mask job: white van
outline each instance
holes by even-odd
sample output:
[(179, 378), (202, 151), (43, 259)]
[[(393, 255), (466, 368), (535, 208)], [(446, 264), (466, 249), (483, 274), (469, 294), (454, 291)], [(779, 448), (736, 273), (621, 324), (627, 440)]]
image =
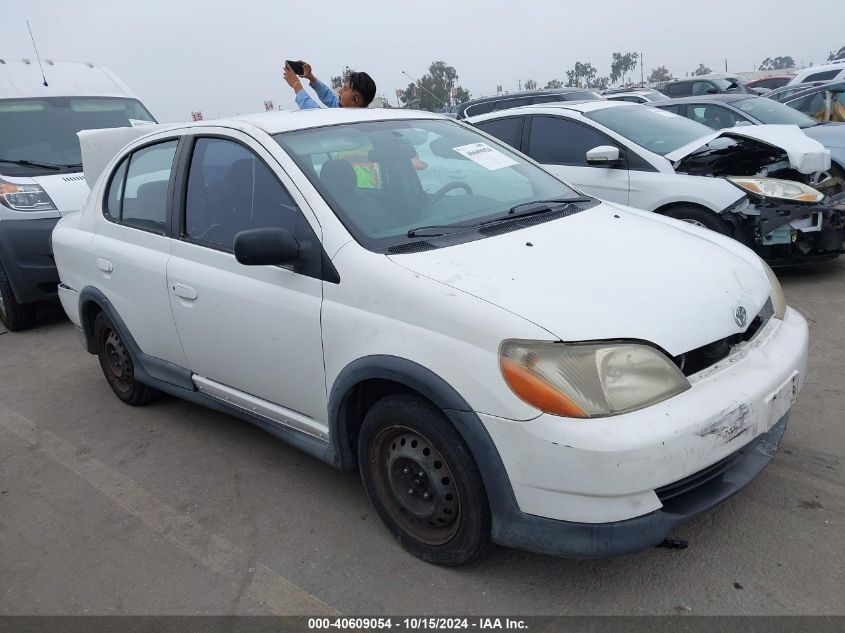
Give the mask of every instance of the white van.
[(845, 80), (845, 60), (841, 60), (824, 65), (808, 68), (801, 70), (790, 80), (788, 85), (794, 85), (804, 83), (819, 81), (826, 81), (833, 82)]
[(80, 148), (77, 134), (80, 130), (145, 125), (156, 122), (154, 118), (123, 82), (107, 69), (90, 63), (44, 61), (43, 70), (36, 61), (25, 59), (0, 59), (0, 325), (11, 331), (25, 329), (33, 324), (37, 302), (56, 299), (58, 279), (49, 240), (53, 227), (61, 216), (79, 210), (86, 200), (89, 190), (82, 174)]

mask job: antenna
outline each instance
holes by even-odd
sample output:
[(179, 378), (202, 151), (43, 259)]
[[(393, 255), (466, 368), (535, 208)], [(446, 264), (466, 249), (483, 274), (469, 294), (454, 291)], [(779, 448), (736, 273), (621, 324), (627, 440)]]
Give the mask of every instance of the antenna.
[(43, 84), (46, 88), (48, 85), (44, 71), (37, 48), (29, 21), (26, 21), (27, 26), (31, 37), (38, 62), (42, 73)]
[(436, 96), (423, 86), (420, 81), (415, 79), (403, 70), (402, 73), (410, 79), (419, 86), (419, 88), (423, 90), (427, 93), (440, 104), (444, 109), (449, 107)]

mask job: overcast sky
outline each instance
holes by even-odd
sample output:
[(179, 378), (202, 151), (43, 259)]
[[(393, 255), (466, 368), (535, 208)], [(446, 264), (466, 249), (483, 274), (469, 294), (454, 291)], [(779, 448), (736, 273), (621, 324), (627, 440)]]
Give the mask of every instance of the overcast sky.
[(822, 64), (830, 51), (845, 46), (845, 17), (841, 0), (819, 0), (802, 4), (789, 0), (752, 0), (691, 3), (675, 0), (522, 0), (343, 0), (143, 0), (0, 0), (0, 58), (34, 57), (25, 21), (30, 20), (42, 59), (88, 61), (107, 66), (122, 78), (162, 122), (186, 120), (192, 110), (202, 110), (207, 118), (262, 110), (265, 98), (293, 109), (293, 93), (280, 77), (284, 58), (310, 60), (317, 76), (327, 80), (346, 65), (372, 74), (380, 93), (395, 103), (395, 90), (410, 83), (402, 71), (419, 78), (433, 60), (444, 60), (458, 70), (461, 84), (475, 96), (494, 93), (498, 84), (516, 91), (519, 79), (533, 78), (542, 86), (551, 78), (563, 78), (576, 61), (590, 62), (607, 76), (612, 52), (638, 51), (644, 55), (646, 74), (657, 65), (666, 65), (675, 76), (683, 76), (701, 64), (723, 71), (726, 57), (730, 71), (752, 70), (763, 58), (790, 54), (797, 62)]

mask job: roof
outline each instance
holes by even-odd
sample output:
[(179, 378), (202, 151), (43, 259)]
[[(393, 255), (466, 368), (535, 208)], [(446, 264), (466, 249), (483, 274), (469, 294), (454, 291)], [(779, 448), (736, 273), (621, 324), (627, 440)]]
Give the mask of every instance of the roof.
[(545, 89), (531, 90), (503, 93), (481, 97), (469, 100), (459, 104), (459, 108), (483, 102), (524, 97), (529, 96), (540, 96), (552, 94), (566, 94), (574, 92), (597, 92), (595, 89), (582, 87), (563, 87), (554, 89)]
[(601, 93), (603, 95), (612, 95), (631, 94), (654, 93), (659, 91), (654, 88), (644, 87), (630, 87), (628, 88), (615, 88), (606, 90)]
[[(234, 117), (232, 120), (248, 123), (270, 134), (303, 129), (366, 121), (397, 120), (430, 119), (453, 120), (446, 116), (425, 111), (403, 109), (359, 108), (320, 108), (304, 110), (259, 113)], [(194, 125), (220, 125), (222, 121), (203, 121)]]
[(673, 98), (659, 101), (659, 105), (663, 105), (687, 103), (722, 102), (729, 103), (744, 100), (751, 98), (764, 98), (759, 95), (747, 93), (722, 93), (720, 94), (709, 94), (686, 97)]
[(582, 101), (564, 101), (530, 105), (474, 116), (466, 119), (473, 122), (519, 114), (535, 114), (539, 113), (556, 114), (564, 110), (582, 113), (590, 112), (607, 108), (618, 107), (651, 107), (646, 104), (636, 104), (622, 101), (604, 100), (586, 100)]
[(0, 62), (0, 99), (76, 96), (99, 97), (136, 97), (124, 83), (106, 68), (90, 63), (44, 60), (42, 66), (47, 82), (45, 87), (41, 68), (36, 60), (2, 58)]

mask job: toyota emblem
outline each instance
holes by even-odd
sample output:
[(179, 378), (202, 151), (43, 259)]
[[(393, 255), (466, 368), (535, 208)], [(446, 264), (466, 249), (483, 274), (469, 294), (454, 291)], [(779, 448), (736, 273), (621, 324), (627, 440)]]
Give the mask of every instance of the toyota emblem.
[(734, 319), (736, 323), (739, 327), (745, 326), (747, 321), (747, 312), (745, 308), (741, 306), (736, 308), (734, 315)]

